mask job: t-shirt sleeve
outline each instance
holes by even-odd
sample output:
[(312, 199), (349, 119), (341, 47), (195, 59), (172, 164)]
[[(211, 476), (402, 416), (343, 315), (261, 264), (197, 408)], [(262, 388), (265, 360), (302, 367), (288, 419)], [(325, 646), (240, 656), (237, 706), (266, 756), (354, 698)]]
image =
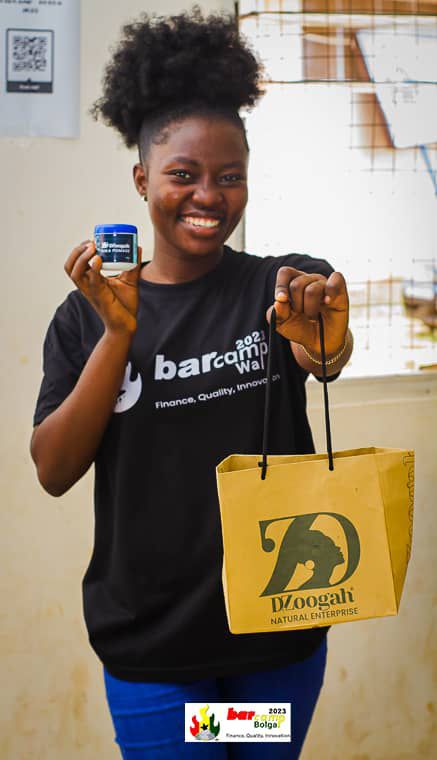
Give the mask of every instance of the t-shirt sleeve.
[[(317, 258), (304, 254), (291, 253), (282, 256), (274, 257), (274, 265), (269, 273), (268, 284), (268, 292), (271, 299), (269, 305), (272, 305), (274, 301), (274, 295), (277, 273), (280, 267), (285, 266), (289, 266), (300, 270), (310, 274), (316, 273), (321, 274), (327, 278), (335, 271), (329, 262), (324, 259)], [(327, 382), (331, 382), (337, 379), (341, 375), (341, 371), (327, 377)], [(310, 373), (301, 368), (303, 374), (306, 379)], [(314, 376), (319, 382), (323, 382), (323, 378), (315, 375)]]
[(43, 346), (43, 376), (34, 412), (33, 425), (38, 425), (63, 402), (73, 389), (80, 375), (85, 363), (82, 347), (79, 315), (73, 301), (72, 294), (69, 294), (65, 300), (56, 310), (47, 330)]

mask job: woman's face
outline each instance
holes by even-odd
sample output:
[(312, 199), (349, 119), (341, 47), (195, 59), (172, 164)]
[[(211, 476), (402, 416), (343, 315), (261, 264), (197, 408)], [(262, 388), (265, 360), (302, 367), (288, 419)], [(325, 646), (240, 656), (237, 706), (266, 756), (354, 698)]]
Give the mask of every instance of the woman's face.
[(155, 250), (171, 255), (202, 256), (218, 252), (237, 225), (247, 203), (247, 176), (248, 154), (241, 131), (237, 126), (224, 119), (201, 117), (189, 117), (168, 127), (168, 138), (165, 143), (151, 145), (146, 165), (137, 164), (134, 168), (135, 184), (140, 194), (147, 192), (150, 216), (155, 229)]

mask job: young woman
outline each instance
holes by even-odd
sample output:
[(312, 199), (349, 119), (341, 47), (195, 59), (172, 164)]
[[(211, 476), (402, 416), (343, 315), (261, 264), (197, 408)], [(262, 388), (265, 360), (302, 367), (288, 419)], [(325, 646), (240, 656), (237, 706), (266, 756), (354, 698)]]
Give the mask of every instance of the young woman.
[[(36, 406), (31, 450), (41, 484), (52, 495), (61, 496), (95, 464), (95, 548), (83, 581), (84, 613), (91, 644), (102, 663), (108, 702), (123, 758), (191, 758), (198, 751), (208, 758), (298, 758), (322, 684), (326, 657), (326, 628), (269, 634), (231, 635), (227, 625), (221, 580), (222, 550), (215, 467), (229, 452), (257, 453), (261, 450), (265, 385), (267, 343), (266, 334), (273, 305), (277, 313), (270, 453), (314, 452), (306, 411), (305, 380), (310, 372), (321, 375), (317, 313), (324, 313), (330, 380), (335, 378), (351, 354), (352, 341), (348, 326), (348, 299), (344, 279), (326, 261), (301, 254), (262, 257), (232, 250), (225, 243), (241, 218), (247, 202), (248, 145), (239, 107), (252, 107), (260, 96), (260, 63), (239, 36), (234, 19), (222, 14), (205, 17), (197, 10), (166, 19), (146, 16), (124, 28), (124, 35), (106, 71), (103, 94), (93, 111), (120, 132), (128, 147), (137, 145), (140, 159), (132, 171), (136, 188), (147, 204), (154, 230), (153, 258), (114, 278), (101, 276), (101, 260), (89, 239), (74, 249), (66, 261), (64, 269), (76, 286), (57, 309), (48, 328), (44, 346), (44, 374)], [(184, 744), (184, 702), (292, 702), (292, 744), (218, 743)]]

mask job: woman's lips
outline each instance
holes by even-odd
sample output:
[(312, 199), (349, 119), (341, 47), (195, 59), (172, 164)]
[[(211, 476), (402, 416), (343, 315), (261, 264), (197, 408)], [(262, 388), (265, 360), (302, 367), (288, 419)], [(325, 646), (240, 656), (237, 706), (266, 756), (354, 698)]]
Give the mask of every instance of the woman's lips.
[(223, 220), (221, 219), (217, 219), (204, 217), (200, 218), (192, 217), (186, 216), (188, 217), (179, 217), (178, 221), (184, 225), (184, 227), (197, 236), (206, 237), (213, 237), (221, 227)]

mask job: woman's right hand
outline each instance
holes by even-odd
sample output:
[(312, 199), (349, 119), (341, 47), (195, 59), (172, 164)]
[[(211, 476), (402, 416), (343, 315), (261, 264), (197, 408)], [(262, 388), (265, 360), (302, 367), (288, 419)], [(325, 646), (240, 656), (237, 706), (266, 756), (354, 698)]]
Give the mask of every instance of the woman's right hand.
[(142, 256), (142, 248), (138, 246), (138, 265), (134, 268), (123, 272), (117, 276), (105, 277), (100, 274), (102, 259), (96, 252), (95, 242), (88, 240), (75, 247), (65, 263), (64, 268), (68, 275), (92, 305), (101, 318), (107, 331), (113, 333), (126, 333), (133, 334), (137, 326), (137, 313), (139, 300), (138, 285)]

